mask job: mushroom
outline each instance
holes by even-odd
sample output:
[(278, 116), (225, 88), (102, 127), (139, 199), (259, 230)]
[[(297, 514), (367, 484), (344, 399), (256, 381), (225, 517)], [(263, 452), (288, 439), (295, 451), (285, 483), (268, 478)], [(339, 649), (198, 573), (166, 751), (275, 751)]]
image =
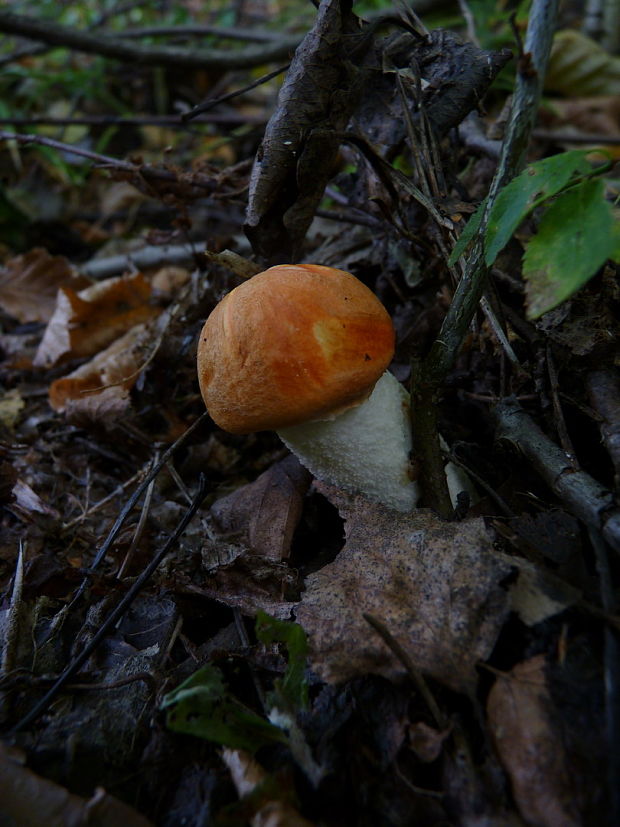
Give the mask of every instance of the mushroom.
[(198, 346), (198, 371), (201, 393), (213, 421), (225, 431), (240, 434), (273, 429), (315, 477), (404, 512), (416, 507), (420, 491), (411, 474), (411, 441), (408, 394), (387, 368), (394, 354), (394, 329), (388, 313), (373, 292), (352, 275), (341, 270), (313, 264), (278, 265), (252, 277), (225, 296), (205, 322)]

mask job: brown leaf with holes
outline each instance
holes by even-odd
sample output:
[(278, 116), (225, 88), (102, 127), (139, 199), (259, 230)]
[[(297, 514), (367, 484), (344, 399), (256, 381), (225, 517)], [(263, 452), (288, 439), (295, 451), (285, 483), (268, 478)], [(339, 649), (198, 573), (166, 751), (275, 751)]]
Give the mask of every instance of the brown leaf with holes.
[(49, 391), (50, 406), (57, 411), (71, 413), (71, 419), (81, 415), (90, 420), (108, 420), (116, 417), (125, 411), (129, 403), (129, 391), (136, 381), (142, 368), (148, 359), (153, 340), (153, 334), (151, 328), (143, 323), (134, 327), (93, 358), (66, 376), (52, 382)]
[(60, 288), (55, 311), (50, 320), (34, 360), (34, 365), (38, 367), (50, 367), (73, 358), (90, 357), (135, 326), (154, 318), (161, 311), (150, 304), (151, 287), (142, 274), (138, 273), (131, 276), (108, 279), (78, 292), (70, 288)]
[(445, 523), (428, 510), (420, 510), (404, 515), (358, 497), (349, 497), (337, 491), (327, 492), (345, 520), (346, 543), (336, 560), (307, 578), (305, 591), (296, 616), (310, 637), (312, 668), (327, 682), (339, 682), (370, 672), (393, 678), (407, 671), (362, 617), (366, 612), (384, 623), (419, 671), (461, 692), (472, 688), (476, 681), (476, 662), (488, 658), (509, 610), (508, 594), (502, 583), (512, 571), (511, 563), (494, 552), (491, 537), (481, 519)]
[(78, 275), (67, 259), (62, 256), (52, 256), (44, 248), (36, 248), (10, 259), (0, 270), (0, 306), (6, 312), (23, 323), (32, 322), (48, 322), (54, 311), (58, 289), (64, 287), (80, 289), (89, 282)]
[(575, 827), (582, 823), (576, 808), (574, 791), (563, 746), (562, 734), (555, 729), (551, 716), (552, 708), (545, 672), (545, 657), (538, 655), (514, 667), (511, 672), (497, 679), (489, 694), (487, 710), (491, 732), (500, 760), (510, 779), (514, 799), (525, 822), (540, 827)]
[(218, 500), (211, 506), (211, 512), (220, 530), (228, 534), (235, 534), (253, 553), (278, 561), (288, 557), (294, 531), (301, 516), (304, 496), (309, 486), (311, 478), (309, 472), (301, 466), (296, 457), (290, 455), (283, 460), (273, 465), (253, 482)]

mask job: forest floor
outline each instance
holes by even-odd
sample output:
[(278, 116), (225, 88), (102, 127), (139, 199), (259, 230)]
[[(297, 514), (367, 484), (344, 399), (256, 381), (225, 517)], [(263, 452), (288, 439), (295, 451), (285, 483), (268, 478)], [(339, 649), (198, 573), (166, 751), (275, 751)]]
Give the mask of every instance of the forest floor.
[[(397, 345), (391, 371), (406, 387), (439, 336), (460, 272), (447, 260), (455, 239), (488, 190), (497, 165), (516, 62), (500, 43), (485, 50), (447, 34), (430, 40), (392, 23), (360, 37), (353, 17), (332, 0), (301, 31), (290, 25), (289, 40), (311, 31), (299, 56), (304, 78), (277, 99), (278, 81), (268, 82), (182, 123), (177, 115), (152, 117), (162, 100), (192, 106), (238, 89), (285, 61), (280, 56), (250, 69), (132, 65), (77, 50), (63, 68), (105, 86), (106, 95), (70, 96), (53, 53), (22, 56), (6, 84), (16, 109), (0, 112), (19, 136), (1, 141), (0, 274), (0, 623), (3, 641), (0, 683), (0, 820), (5, 824), (240, 825), (606, 825), (620, 813), (620, 659), (617, 591), (620, 521), (616, 497), (620, 475), (619, 285), (615, 266), (605, 262), (582, 288), (546, 313), (535, 314), (536, 288), (522, 276), (524, 251), (539, 227), (535, 210), (520, 222), (493, 263), (484, 298), (432, 405), (451, 458), (472, 479), (472, 491), (447, 515), (427, 488), (422, 508), (405, 514), (313, 479), (271, 431), (239, 436), (222, 431), (206, 415), (196, 376), (196, 347), (204, 320), (224, 295), (270, 263), (305, 260), (350, 271), (377, 295), (394, 321)], [(617, 199), (618, 106), (609, 95), (548, 91), (529, 141), (527, 163), (595, 145), (607, 147), (606, 199)], [(16, 116), (17, 108), (50, 121), (36, 136)], [(110, 119), (105, 100), (122, 101), (135, 115)]]

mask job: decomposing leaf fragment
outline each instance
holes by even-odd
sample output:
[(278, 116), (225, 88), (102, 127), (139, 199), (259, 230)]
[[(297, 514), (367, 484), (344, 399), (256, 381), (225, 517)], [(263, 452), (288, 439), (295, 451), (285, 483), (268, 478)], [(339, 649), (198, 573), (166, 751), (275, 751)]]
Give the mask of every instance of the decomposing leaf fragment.
[(406, 670), (379, 638), (372, 634), (363, 616), (364, 612), (382, 620), (419, 670), (458, 690), (469, 690), (476, 681), (475, 663), (488, 657), (509, 609), (508, 593), (502, 584), (512, 570), (508, 561), (495, 554), (490, 535), (479, 518), (458, 523), (443, 522), (427, 509), (404, 515), (365, 500), (330, 491), (329, 496), (336, 504), (345, 520), (346, 544), (334, 562), (306, 578), (306, 590), (297, 609), (297, 619), (309, 636), (312, 668), (327, 682), (337, 682), (370, 672), (393, 678)]
[(501, 762), (510, 778), (514, 798), (525, 823), (539, 827), (576, 827), (582, 822), (576, 809), (573, 787), (560, 732), (554, 729), (551, 716), (552, 707), (545, 672), (545, 656), (539, 655), (514, 667), (508, 675), (498, 677), (490, 693), (487, 704), (487, 712), (492, 735)]
[(82, 288), (87, 284), (86, 280), (79, 277), (67, 259), (62, 256), (52, 256), (44, 248), (36, 248), (10, 259), (0, 270), (0, 306), (9, 314), (23, 323), (32, 322), (48, 322), (54, 311), (57, 292), (60, 287)]
[(34, 361), (36, 367), (49, 367), (72, 358), (88, 357), (93, 355), (133, 327), (154, 318), (161, 311), (150, 303), (151, 287), (142, 274), (138, 273), (131, 276), (108, 279), (78, 292), (70, 288), (61, 288), (58, 294), (56, 308), (48, 324)]

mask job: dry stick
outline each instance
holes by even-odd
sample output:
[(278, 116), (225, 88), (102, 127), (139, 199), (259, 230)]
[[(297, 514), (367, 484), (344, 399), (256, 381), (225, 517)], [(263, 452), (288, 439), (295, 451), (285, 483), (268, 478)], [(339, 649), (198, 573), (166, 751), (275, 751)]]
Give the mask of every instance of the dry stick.
[(384, 623), (369, 613), (364, 613), (363, 616), (366, 621), (381, 638), (392, 652), (405, 667), (416, 686), (436, 724), (441, 729), (445, 729), (448, 725), (448, 721), (440, 709), (422, 674), (417, 668), (408, 654), (398, 641), (394, 637)]
[(499, 403), (494, 412), (497, 424), (496, 437), (513, 443), (523, 454), (537, 472), (573, 514), (587, 526), (601, 532), (602, 536), (616, 552), (620, 553), (620, 508), (616, 505), (613, 494), (584, 471), (576, 471), (570, 459), (563, 450), (550, 440), (514, 399), (506, 399)]
[(120, 38), (99, 32), (95, 33), (80, 31), (54, 23), (48, 19), (39, 19), (0, 10), (0, 32), (25, 37), (52, 45), (95, 54), (136, 65), (221, 71), (248, 68), (287, 58), (300, 42), (299, 36), (281, 38), (278, 42), (238, 50), (228, 49), (190, 49), (155, 46), (146, 46), (127, 42)]
[(97, 553), (93, 562), (87, 571), (87, 575), (81, 584), (69, 607), (73, 606), (85, 591), (90, 581), (90, 576), (102, 562), (136, 503), (149, 486), (151, 482), (159, 473), (175, 452), (201, 424), (209, 418), (208, 412), (204, 412), (185, 432), (179, 439), (168, 448), (129, 498), (118, 517), (104, 542)]
[(188, 509), (174, 532), (165, 544), (136, 579), (122, 599), (106, 618), (93, 637), (85, 647), (65, 669), (47, 692), (35, 705), (28, 714), (21, 719), (9, 733), (9, 737), (22, 730), (43, 713), (72, 676), (82, 667), (88, 658), (100, 644), (108, 632), (122, 616), (131, 604), (141, 589), (156, 570), (162, 561), (177, 543), (181, 535), (197, 511), (206, 493), (206, 478), (201, 474), (199, 480), (198, 490), (191, 505)]
[(426, 485), (425, 499), (434, 505), (443, 516), (450, 517), (452, 510), (444, 473), (435, 472), (441, 463), (438, 435), (438, 404), (446, 378), (454, 363), (486, 287), (487, 275), (483, 242), (490, 211), (503, 187), (522, 169), (530, 136), (538, 108), (557, 15), (558, 0), (534, 0), (531, 8), (525, 44), (525, 53), (520, 60), (510, 116), (497, 170), (490, 187), (486, 210), (475, 240), (473, 250), (467, 262), (440, 332), (427, 357), (412, 378), (412, 414), (414, 421), (414, 451), (422, 466), (422, 477)]

